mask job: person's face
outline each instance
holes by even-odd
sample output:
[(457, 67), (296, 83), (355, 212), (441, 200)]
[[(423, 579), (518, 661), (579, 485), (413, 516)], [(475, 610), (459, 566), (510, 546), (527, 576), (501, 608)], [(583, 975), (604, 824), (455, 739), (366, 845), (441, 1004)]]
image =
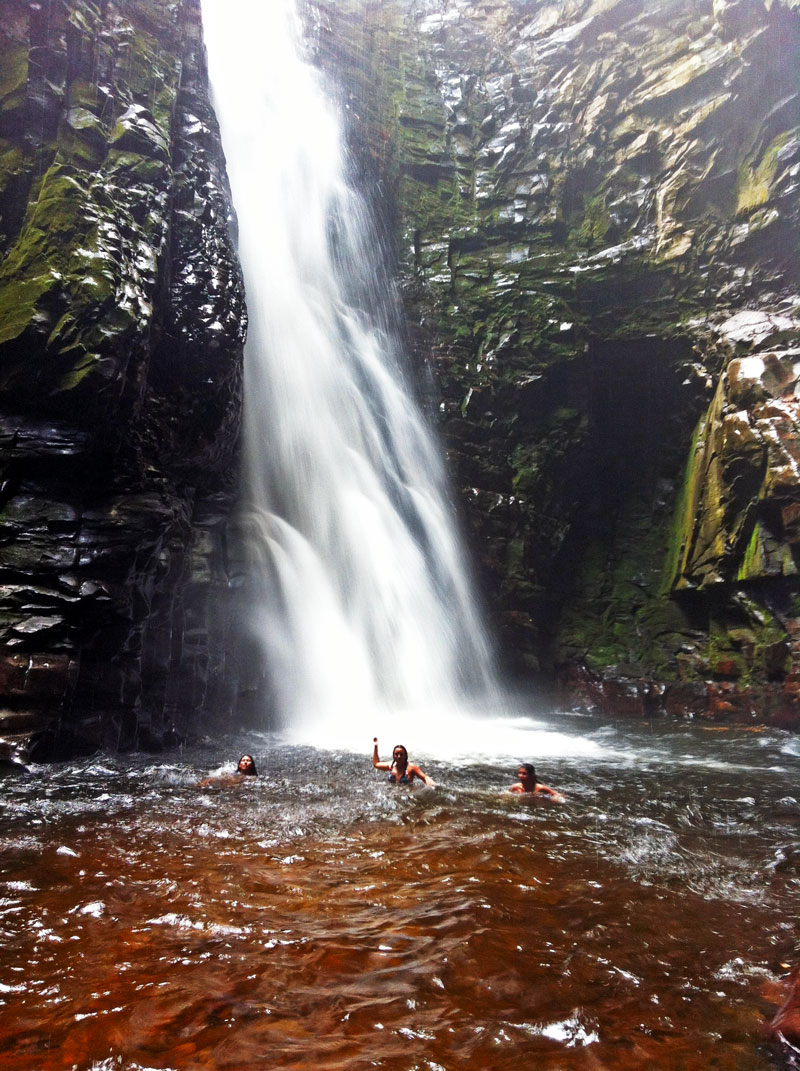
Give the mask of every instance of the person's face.
[(243, 756), (240, 760), (238, 766), (239, 770), (246, 771), (252, 768), (254, 764), (253, 759), (249, 756)]
[(521, 766), (518, 771), (518, 777), (523, 786), (526, 790), (534, 788), (534, 783), (528, 770)]
[(402, 763), (406, 762), (406, 755), (405, 750), (401, 747), (395, 747), (393, 751), (393, 760), (397, 763)]

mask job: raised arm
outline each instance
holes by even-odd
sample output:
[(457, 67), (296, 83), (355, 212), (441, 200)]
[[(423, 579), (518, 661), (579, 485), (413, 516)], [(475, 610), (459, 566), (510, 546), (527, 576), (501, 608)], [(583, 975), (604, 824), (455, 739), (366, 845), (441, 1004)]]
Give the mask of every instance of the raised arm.
[(381, 770), (390, 770), (392, 765), (388, 762), (382, 762), (379, 760), (378, 743), (378, 738), (374, 737), (374, 744), (372, 762), (373, 768)]

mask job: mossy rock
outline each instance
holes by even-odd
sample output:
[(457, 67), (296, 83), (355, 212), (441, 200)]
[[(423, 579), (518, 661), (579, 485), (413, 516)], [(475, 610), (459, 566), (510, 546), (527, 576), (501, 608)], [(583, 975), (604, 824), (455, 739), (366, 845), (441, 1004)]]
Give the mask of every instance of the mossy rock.
[(91, 170), (97, 169), (105, 158), (108, 147), (108, 134), (104, 124), (92, 111), (81, 107), (74, 107), (66, 114), (59, 133), (59, 150), (62, 157), (67, 163)]
[(12, 180), (24, 175), (27, 169), (25, 155), (19, 147), (6, 140), (0, 140), (0, 194), (8, 188)]
[(148, 158), (163, 161), (168, 158), (169, 148), (168, 136), (157, 124), (151, 112), (143, 106), (132, 104), (118, 119), (114, 128), (109, 137), (109, 145), (118, 152), (125, 152), (139, 154)]
[(739, 170), (736, 193), (736, 212), (745, 216), (764, 206), (775, 194), (775, 180), (781, 172), (781, 152), (800, 139), (800, 127), (783, 132), (771, 141), (759, 158), (751, 158), (743, 164)]

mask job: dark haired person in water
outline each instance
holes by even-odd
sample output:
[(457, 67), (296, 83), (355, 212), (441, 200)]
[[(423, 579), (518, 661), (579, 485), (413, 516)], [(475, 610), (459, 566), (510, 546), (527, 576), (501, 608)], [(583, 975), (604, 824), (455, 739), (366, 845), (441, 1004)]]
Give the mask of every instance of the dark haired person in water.
[(245, 754), (240, 758), (237, 768), (237, 773), (246, 776), (257, 776), (257, 772), (256, 765), (252, 756)]
[(252, 756), (248, 754), (243, 754), (238, 762), (236, 771), (229, 775), (212, 775), (200, 781), (197, 787), (206, 787), (210, 785), (218, 785), (222, 787), (236, 787), (244, 783), (246, 777), (257, 776), (257, 770), (255, 762)]
[(518, 770), (519, 781), (508, 789), (509, 793), (528, 794), (547, 797), (559, 802), (563, 802), (565, 797), (555, 790), (537, 781), (535, 766), (529, 763), (522, 763)]
[(374, 769), (389, 771), (389, 782), (395, 784), (409, 784), (416, 778), (422, 781), (425, 785), (433, 787), (435, 783), (429, 776), (425, 774), (417, 764), (409, 762), (407, 749), (402, 745), (396, 745), (393, 750), (392, 763), (379, 761), (378, 740), (375, 736), (372, 762)]

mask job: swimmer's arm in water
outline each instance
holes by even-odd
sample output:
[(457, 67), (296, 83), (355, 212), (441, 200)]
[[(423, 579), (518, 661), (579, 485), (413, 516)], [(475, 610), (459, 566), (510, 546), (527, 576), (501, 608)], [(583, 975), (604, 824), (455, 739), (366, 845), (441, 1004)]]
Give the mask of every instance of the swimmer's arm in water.
[(565, 802), (565, 797), (560, 793), (546, 785), (538, 784), (533, 792), (527, 792), (521, 782), (519, 782), (507, 788), (506, 792), (514, 794), (526, 794), (532, 796), (545, 796), (552, 799), (555, 802)]
[(537, 783), (534, 795), (545, 795), (557, 802), (564, 802), (565, 798), (562, 794), (546, 785), (540, 784)]
[(424, 784), (429, 787), (435, 787), (436, 783), (429, 776), (425, 774), (417, 764), (409, 763), (407, 769), (407, 773), (411, 781), (415, 776), (416, 777), (423, 781)]
[(375, 769), (388, 771), (391, 770), (391, 763), (383, 761), (382, 763), (379, 759), (378, 744), (377, 736), (374, 739), (374, 747), (373, 751), (372, 764)]
[(255, 780), (255, 778), (249, 778), (239, 773), (235, 773), (227, 775), (213, 775), (205, 778), (198, 783), (197, 787), (207, 787), (212, 786), (226, 788), (240, 787), (249, 780)]

